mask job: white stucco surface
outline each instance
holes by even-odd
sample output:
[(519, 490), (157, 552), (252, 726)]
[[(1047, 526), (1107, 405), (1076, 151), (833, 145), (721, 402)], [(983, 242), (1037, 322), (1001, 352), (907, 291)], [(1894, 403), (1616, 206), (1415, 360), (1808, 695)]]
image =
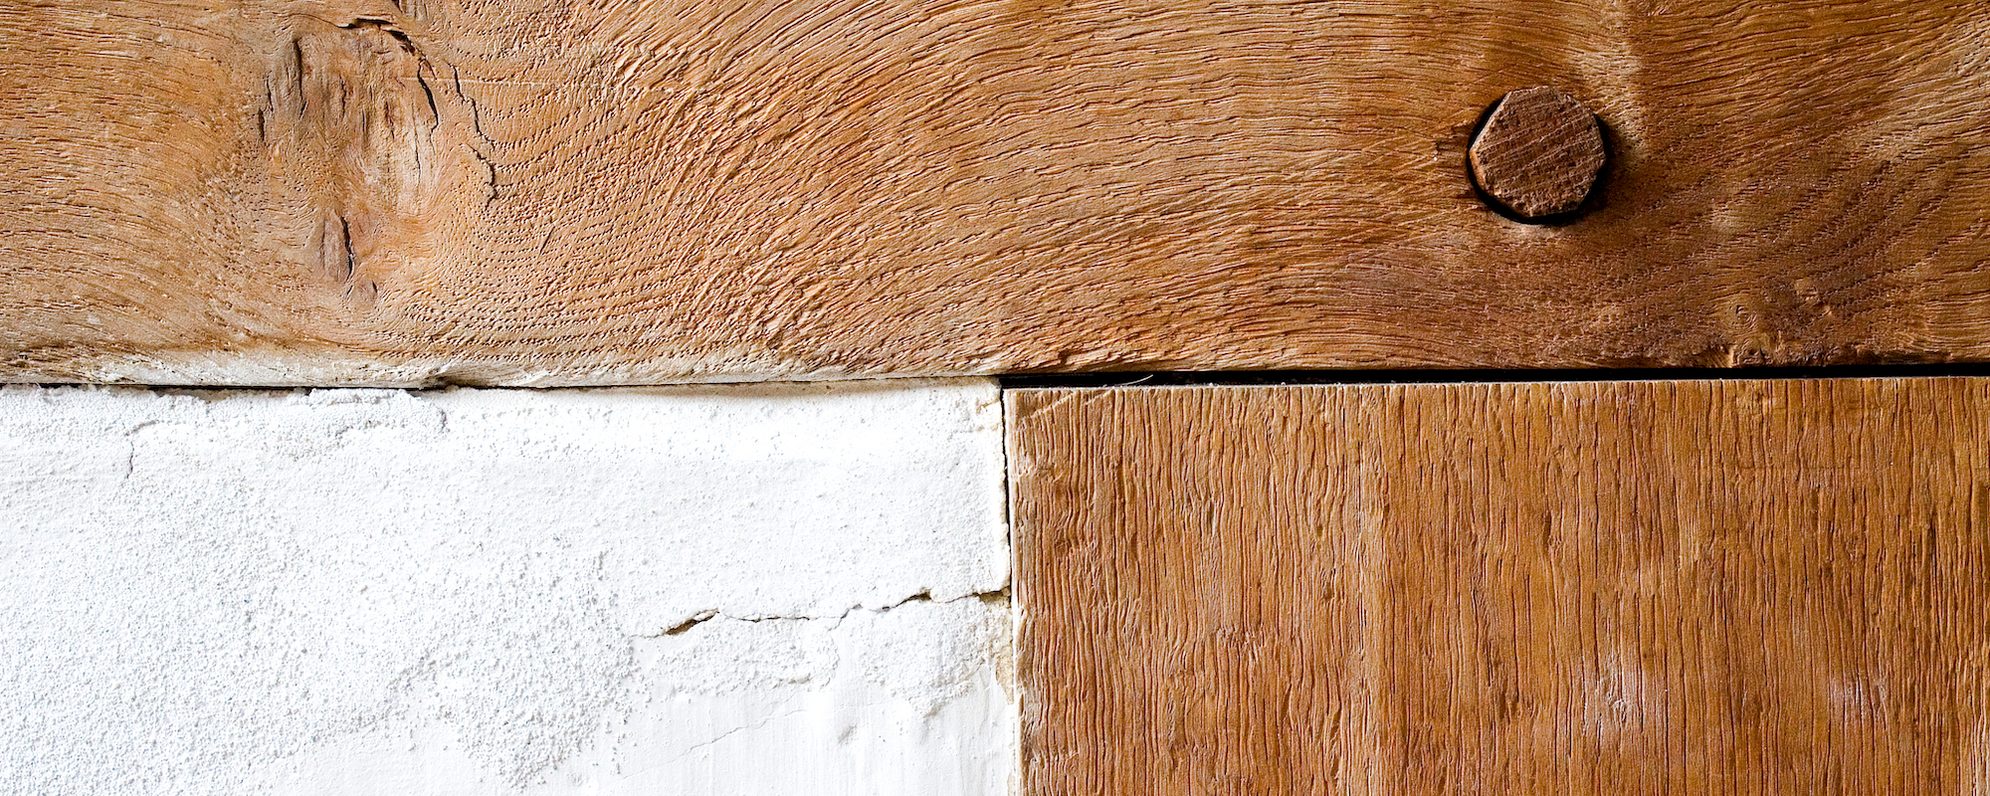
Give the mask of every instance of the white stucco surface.
[(982, 381), (589, 391), (366, 391), (163, 393), (144, 390), (12, 387), (0, 390), (0, 793), (601, 794), (999, 794), (1011, 788), (1016, 718), (1007, 678), (1007, 554), (997, 389)]

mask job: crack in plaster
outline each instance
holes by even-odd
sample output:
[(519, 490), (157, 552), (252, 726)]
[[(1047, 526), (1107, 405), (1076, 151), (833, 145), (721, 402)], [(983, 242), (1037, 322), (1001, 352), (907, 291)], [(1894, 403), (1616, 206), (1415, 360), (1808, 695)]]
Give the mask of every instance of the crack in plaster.
[(1007, 584), (998, 589), (972, 592), (942, 599), (935, 598), (929, 590), (922, 590), (897, 601), (875, 607), (862, 604), (854, 604), (837, 613), (819, 614), (811, 613), (789, 614), (729, 614), (716, 609), (700, 611), (685, 619), (658, 632), (633, 634), (637, 638), (654, 639), (681, 635), (709, 621), (726, 620), (750, 623), (773, 621), (823, 621), (832, 629), (856, 612), (882, 614), (911, 603), (949, 604), (971, 599), (987, 602), (1000, 600), (1005, 602), (1009, 597)]

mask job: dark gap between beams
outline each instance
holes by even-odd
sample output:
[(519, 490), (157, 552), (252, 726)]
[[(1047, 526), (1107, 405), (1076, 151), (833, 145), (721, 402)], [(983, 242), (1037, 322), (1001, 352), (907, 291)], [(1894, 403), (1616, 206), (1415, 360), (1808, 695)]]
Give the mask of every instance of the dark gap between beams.
[(1139, 371), (1005, 375), (997, 377), (1004, 389), (1175, 386), (1417, 384), (1459, 383), (1820, 379), (1869, 378), (1990, 377), (1990, 363), (1966, 363), (1674, 368), (1520, 369), (1414, 369), (1210, 371)]

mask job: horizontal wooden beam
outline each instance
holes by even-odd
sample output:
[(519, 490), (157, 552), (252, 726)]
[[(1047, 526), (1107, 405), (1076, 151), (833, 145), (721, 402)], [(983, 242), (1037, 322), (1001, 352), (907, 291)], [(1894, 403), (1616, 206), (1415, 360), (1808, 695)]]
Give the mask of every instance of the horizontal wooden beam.
[[(1972, 0), (1800, 1), (1771, 4), (1486, 0), (985, 3), (955, 1), (0, 0), (0, 281), (0, 379), (226, 384), (369, 383), (603, 384), (695, 380), (1136, 369), (1717, 365), (1990, 359), (1990, 6)], [(1522, 223), (1488, 209), (1467, 174), (1467, 148), (1482, 113), (1512, 89), (1552, 85), (1600, 119), (1609, 159), (1580, 212), (1551, 226)], [(1521, 175), (1522, 200), (1564, 209), (1571, 184)], [(1502, 163), (1534, 163), (1526, 141), (1501, 143)]]

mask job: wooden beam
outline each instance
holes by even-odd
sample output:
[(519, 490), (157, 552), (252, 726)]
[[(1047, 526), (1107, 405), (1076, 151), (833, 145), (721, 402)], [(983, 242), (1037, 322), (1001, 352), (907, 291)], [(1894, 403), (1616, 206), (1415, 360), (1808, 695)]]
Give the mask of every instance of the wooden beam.
[[(1551, 367), (1978, 360), (1990, 358), (1990, 6), (1971, 0), (1801, 0), (1772, 4), (1569, 2), (1057, 2), (678, 0), (0, 0), (0, 281), (0, 380), (136, 380), (208, 384), (355, 383), (607, 384), (689, 380), (1098, 370), (1371, 367)], [(1483, 110), (1509, 90), (1553, 85), (1596, 113), (1608, 132), (1609, 167), (1580, 219), (1557, 226), (1521, 225), (1485, 208), (1466, 177), (1466, 145)]]
[(1023, 390), (1009, 394), (1027, 793), (1976, 794), (1990, 767), (1990, 379)]

